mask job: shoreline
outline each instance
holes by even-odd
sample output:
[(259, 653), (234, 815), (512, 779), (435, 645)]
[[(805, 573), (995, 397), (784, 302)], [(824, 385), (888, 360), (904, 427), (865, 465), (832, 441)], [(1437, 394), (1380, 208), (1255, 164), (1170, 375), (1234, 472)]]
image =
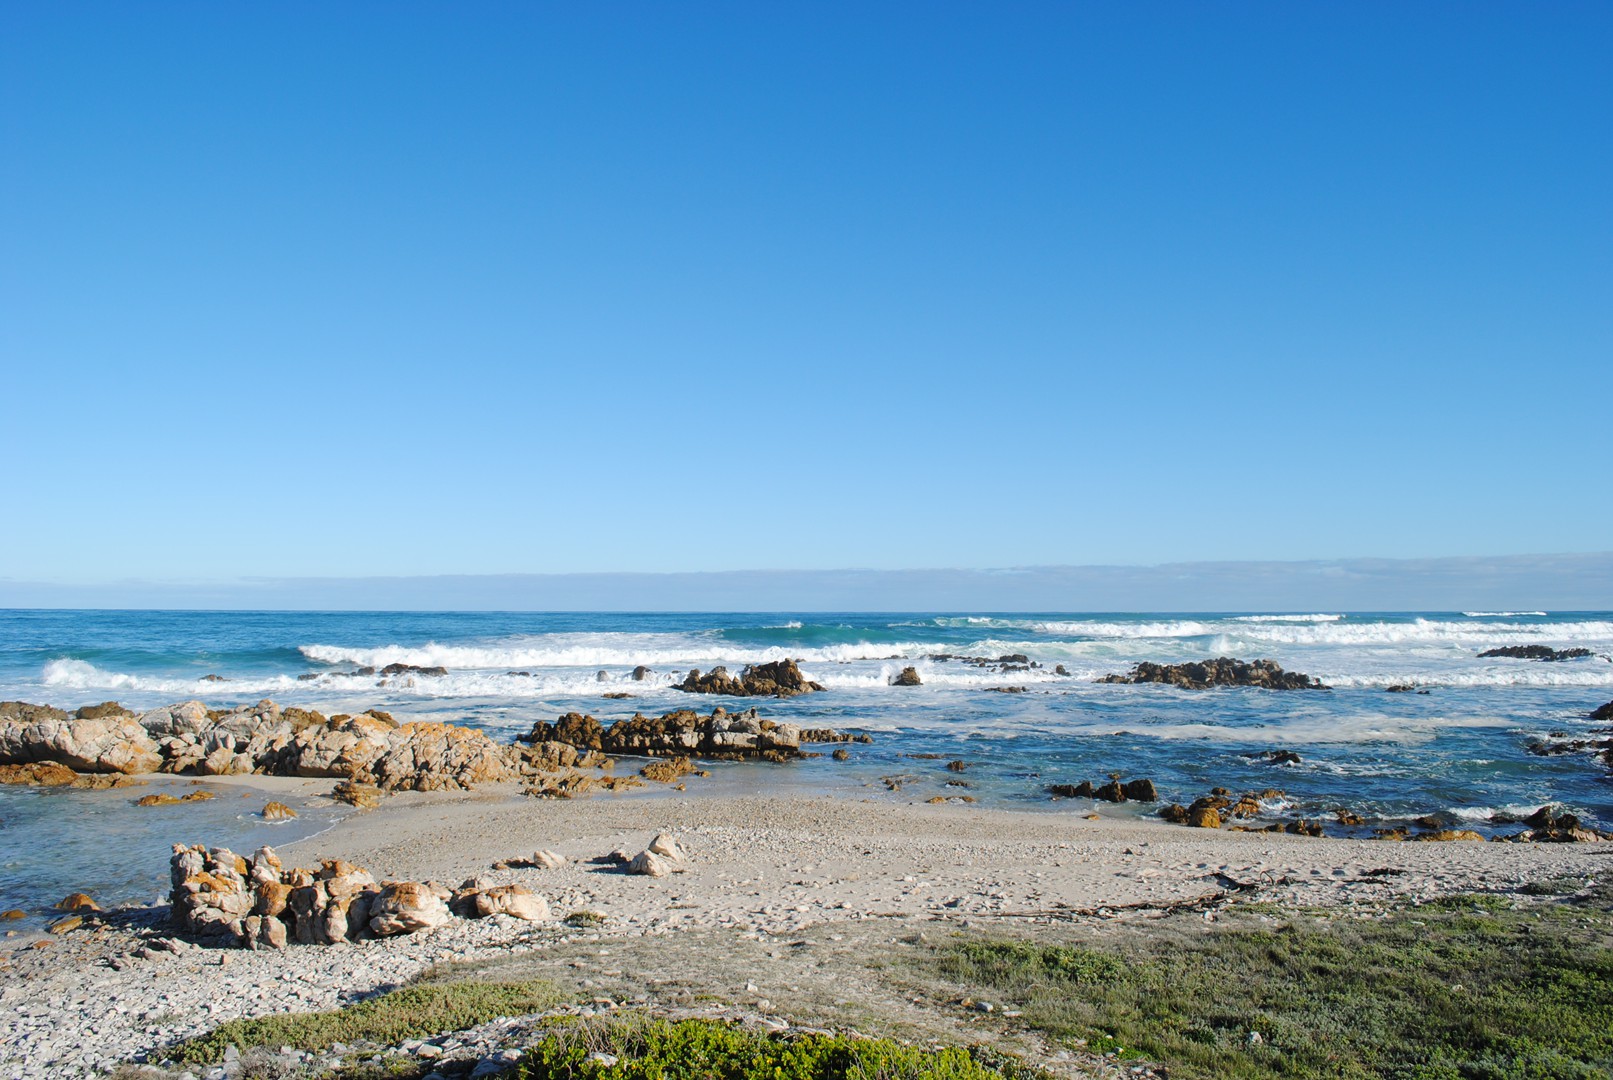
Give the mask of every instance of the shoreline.
[[(973, 929), (1076, 920), (1141, 919), (1218, 894), (1321, 909), (1416, 901), (1455, 893), (1513, 891), (1547, 879), (1588, 879), (1610, 867), (1603, 845), (1388, 842), (1182, 828), (1161, 822), (942, 804), (711, 792), (639, 798), (527, 799), (501, 786), (472, 792), (400, 793), (376, 810), (352, 814), (322, 833), (279, 848), (287, 866), (338, 857), (368, 868), (379, 879), (523, 884), (547, 898), (555, 921), (533, 924), (496, 916), (402, 937), (266, 952), (160, 944), (174, 939), (162, 908), (128, 908), (73, 934), (4, 947), (0, 1004), (14, 1012), (0, 1023), (0, 1077), (88, 1075), (89, 1068), (139, 1056), (234, 1017), (323, 1008), (409, 980), (436, 965), (560, 948), (577, 941), (696, 940), (783, 941), (805, 934), (872, 932), (871, 927), (921, 924)], [(674, 835), (690, 857), (686, 872), (648, 879), (589, 862), (621, 846), (635, 851), (662, 832)], [(543, 847), (567, 857), (559, 869), (490, 869), (495, 861), (528, 855)], [(283, 794), (307, 782), (289, 778), (238, 777), (230, 785)], [(579, 911), (603, 917), (599, 927), (582, 931), (559, 921)]]

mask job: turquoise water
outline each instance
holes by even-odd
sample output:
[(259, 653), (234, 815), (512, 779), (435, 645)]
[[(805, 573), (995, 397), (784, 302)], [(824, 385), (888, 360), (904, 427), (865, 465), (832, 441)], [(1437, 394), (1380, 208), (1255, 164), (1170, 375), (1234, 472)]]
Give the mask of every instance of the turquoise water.
[[(505, 739), (574, 708), (606, 720), (688, 706), (734, 705), (670, 689), (690, 669), (794, 657), (828, 692), (757, 704), (772, 718), (871, 732), (876, 740), (845, 765), (828, 759), (727, 771), (763, 789), (778, 783), (904, 800), (956, 793), (944, 760), (966, 759), (968, 792), (983, 803), (1085, 814), (1084, 801), (1048, 802), (1044, 785), (1121, 774), (1151, 777), (1166, 798), (1185, 802), (1214, 786), (1287, 791), (1283, 815), (1325, 816), (1344, 805), (1380, 824), (1438, 811), (1483, 828), (1491, 815), (1558, 801), (1605, 828), (1613, 828), (1613, 783), (1589, 755), (1533, 756), (1527, 743), (1554, 732), (1587, 733), (1586, 713), (1613, 697), (1613, 612), (1186, 614), (663, 614), (135, 612), (0, 611), (0, 697), (72, 707), (111, 699), (139, 709), (197, 697), (217, 706), (273, 699), (334, 712), (383, 707), (403, 719), (430, 718), (482, 727)], [(112, 900), (146, 900), (160, 890), (170, 841), (191, 838), (248, 848), (264, 826), (221, 800), (185, 808), (188, 837), (151, 812), (125, 812), (136, 792), (44, 792), (0, 788), (0, 907), (96, 885)], [(1143, 660), (1173, 662), (1221, 655), (1267, 659), (1323, 679), (1330, 691), (1279, 693), (1240, 689), (1193, 693), (1155, 686), (1096, 685), (1092, 679)], [(1484, 649), (1517, 644), (1588, 647), (1601, 656), (1556, 663), (1477, 658)], [(1041, 667), (1012, 673), (930, 658), (937, 654), (994, 657), (1022, 653)], [(445, 677), (356, 675), (352, 671), (393, 663), (447, 667)], [(1276, 767), (1246, 756), (1272, 749), (1297, 751), (1301, 764)], [(920, 669), (922, 687), (892, 688), (890, 678), (909, 664)], [(110, 838), (121, 855), (116, 873), (95, 855)], [(1387, 685), (1409, 681), (1427, 694), (1386, 694)], [(906, 776), (901, 792), (887, 795), (881, 776)], [(57, 871), (63, 851), (80, 851), (69, 875)], [(641, 663), (654, 669), (645, 683), (629, 675)], [(632, 700), (604, 700), (607, 690), (634, 693)]]

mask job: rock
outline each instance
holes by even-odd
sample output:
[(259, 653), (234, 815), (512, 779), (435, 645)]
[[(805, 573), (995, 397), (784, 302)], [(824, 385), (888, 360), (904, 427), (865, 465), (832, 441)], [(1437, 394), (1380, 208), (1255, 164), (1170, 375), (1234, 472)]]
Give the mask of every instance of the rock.
[(1115, 803), (1126, 801), (1126, 796), (1121, 786), (1117, 781), (1112, 780), (1098, 787), (1093, 790), (1093, 797), (1100, 800)]
[(1054, 670), (1054, 674), (1060, 676), (1068, 677), (1070, 673), (1069, 672), (1064, 664), (1057, 664)]
[(0, 765), (25, 765), (35, 763), (54, 763), (82, 773), (147, 773), (156, 771), (163, 762), (156, 743), (135, 718), (125, 712), (81, 719), (69, 719), (58, 709), (7, 702), (11, 709), (0, 711)]
[(20, 909), (11, 909), (0, 913), (0, 920), (19, 920), (27, 917), (27, 913)]
[(119, 702), (111, 701), (97, 705), (81, 707), (74, 712), (73, 717), (81, 720), (92, 719), (133, 717), (137, 714), (125, 708)]
[(0, 784), (13, 784), (54, 787), (75, 785), (80, 779), (79, 774), (68, 767), (51, 762), (37, 762), (24, 764), (0, 765)]
[(1249, 759), (1275, 765), (1297, 765), (1302, 763), (1302, 758), (1298, 753), (1286, 750), (1268, 750), (1257, 752), (1246, 752), (1242, 756)]
[(182, 800), (168, 793), (157, 793), (139, 797), (134, 803), (137, 807), (148, 807), (174, 805), (180, 804)]
[(891, 686), (918, 686), (923, 684), (916, 667), (909, 666), (902, 669), (900, 673), (892, 679)]
[(658, 834), (650, 843), (647, 850), (651, 853), (662, 857), (676, 863), (683, 863), (687, 861), (687, 856), (672, 836), (666, 834)]
[(57, 911), (84, 911), (97, 912), (101, 910), (95, 902), (88, 894), (81, 892), (75, 892), (65, 897), (54, 906)]
[(1511, 658), (1550, 662), (1555, 662), (1589, 657), (1595, 655), (1592, 650), (1585, 648), (1572, 648), (1561, 650), (1541, 645), (1525, 645), (1500, 647), (1478, 653), (1478, 658)]
[(1221, 817), (1215, 808), (1207, 806), (1196, 806), (1186, 810), (1184, 824), (1191, 827), (1217, 829), (1221, 828)]
[(1058, 784), (1048, 785), (1047, 790), (1050, 795), (1060, 798), (1095, 798), (1095, 790), (1090, 781), (1083, 781), (1078, 785), (1064, 784)]
[(823, 690), (822, 686), (805, 678), (794, 660), (786, 659), (765, 664), (747, 666), (736, 680), (724, 667), (715, 668), (703, 678), (698, 669), (692, 670), (682, 683), (673, 688), (687, 692), (742, 696), (775, 696), (784, 697)]
[(645, 681), (652, 673), (652, 669), (644, 665), (638, 665), (632, 671), (631, 676), (634, 681)]
[(395, 663), (384, 666), (380, 671), (380, 675), (384, 677), (406, 674), (434, 677), (446, 676), (448, 672), (445, 667), (437, 666), (425, 667), (400, 663)]
[(252, 911), (255, 901), (246, 879), (249, 867), (245, 860), (224, 848), (208, 849), (201, 845), (186, 846), (175, 844), (171, 861), (171, 913), (175, 923), (195, 936), (205, 937), (227, 935), (238, 939), (241, 934), (242, 920)]
[(1273, 661), (1260, 659), (1249, 663), (1225, 657), (1217, 659), (1171, 665), (1163, 665), (1146, 662), (1138, 663), (1129, 674), (1110, 674), (1095, 681), (1102, 683), (1161, 683), (1185, 689), (1205, 689), (1216, 686), (1242, 686), (1281, 690), (1314, 689), (1328, 689), (1315, 678), (1295, 672), (1286, 672)]
[(412, 882), (396, 882), (384, 884), (370, 905), (369, 928), (378, 936), (388, 936), (439, 927), (449, 922), (452, 917), (445, 902), (423, 884)]
[(1142, 802), (1155, 802), (1159, 800), (1157, 790), (1151, 779), (1141, 778), (1127, 782), (1123, 785), (1122, 790), (1126, 799)]
[(654, 782), (671, 783), (686, 775), (695, 771), (691, 761), (688, 756), (680, 756), (654, 761), (640, 769), (639, 775)]
[(268, 821), (282, 821), (294, 819), (298, 816), (296, 812), (288, 806), (278, 801), (267, 802), (261, 812), (262, 817)]
[(1179, 804), (1170, 804), (1160, 809), (1159, 816), (1167, 821), (1178, 824), (1187, 824), (1189, 813), (1187, 808)]
[(84, 919), (77, 915), (72, 915), (53, 922), (46, 928), (49, 933), (58, 935), (67, 933), (80, 928), (84, 925)]
[(1461, 841), (1486, 842), (1487, 838), (1483, 835), (1473, 830), (1458, 829), (1445, 829), (1436, 831), (1424, 832), (1412, 836), (1411, 839), (1417, 841), (1434, 841), (1438, 842)]
[(1596, 721), (1613, 721), (1613, 700), (1593, 710), (1589, 715), (1589, 718)]
[[(808, 736), (830, 736), (816, 741), (838, 741), (838, 733), (815, 730), (806, 733), (796, 724), (775, 722), (758, 716), (755, 709), (732, 714), (718, 707), (709, 717), (683, 708), (652, 719), (638, 714), (605, 727), (592, 717), (568, 712), (552, 724), (540, 721), (520, 740), (531, 745), (532, 749), (520, 751), (530, 758), (553, 759), (553, 754), (540, 748), (563, 745), (612, 754), (675, 758), (695, 756), (732, 760), (755, 759), (781, 761), (802, 756), (801, 746)], [(653, 767), (644, 774), (657, 779), (675, 779), (675, 769)]]
[(629, 874), (644, 875), (654, 877), (665, 877), (673, 871), (669, 861), (654, 853), (646, 850), (633, 857), (627, 865), (627, 870)]
[(249, 949), (257, 951), (266, 950), (281, 950), (287, 947), (289, 937), (286, 925), (279, 917), (253, 915), (243, 919), (243, 944)]
[(832, 760), (843, 762), (850, 759), (850, 752), (844, 748), (838, 748), (831, 752)]
[(498, 914), (508, 915), (525, 921), (538, 922), (550, 920), (550, 911), (546, 900), (525, 886), (517, 884), (489, 888), (475, 893), (473, 902), (476, 915), (482, 917)]
[(349, 780), (344, 780), (336, 785), (332, 792), (332, 797), (336, 800), (363, 809), (374, 808), (380, 804), (382, 793), (376, 785), (359, 783)]

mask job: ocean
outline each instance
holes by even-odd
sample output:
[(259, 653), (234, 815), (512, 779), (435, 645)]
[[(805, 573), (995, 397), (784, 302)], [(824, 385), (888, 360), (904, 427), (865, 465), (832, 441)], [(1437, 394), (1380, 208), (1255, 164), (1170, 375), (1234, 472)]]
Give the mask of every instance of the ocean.
[[(430, 719), (480, 727), (504, 741), (573, 709), (607, 720), (680, 708), (757, 707), (766, 717), (871, 734), (850, 760), (720, 766), (725, 789), (814, 791), (901, 802), (968, 793), (977, 803), (1067, 814), (1091, 813), (1088, 800), (1050, 800), (1048, 784), (1151, 778), (1165, 799), (1185, 803), (1215, 787), (1286, 792), (1271, 813), (1324, 819), (1346, 807), (1377, 828), (1436, 813), (1460, 827), (1505, 832), (1490, 819), (1558, 802), (1599, 828), (1613, 828), (1613, 773), (1590, 754), (1533, 755), (1531, 741), (1592, 732), (1588, 712), (1613, 698), (1613, 613), (1528, 611), (1073, 614), (729, 614), (83, 611), (0, 611), (0, 697), (69, 708), (113, 699), (137, 710), (195, 698), (224, 707), (267, 698), (336, 713), (381, 708), (403, 720)], [(351, 811), (312, 802), (296, 822), (267, 826), (237, 789), (183, 808), (132, 810), (132, 799), (155, 790), (195, 790), (180, 778), (142, 789), (95, 792), (0, 787), (0, 908), (36, 909), (80, 888), (109, 903), (150, 901), (163, 892), (169, 843), (200, 840), (243, 848), (310, 835)], [(1177, 662), (1220, 656), (1270, 660), (1328, 683), (1330, 691), (1180, 690), (1094, 682), (1142, 661)], [(690, 671), (788, 658), (827, 691), (785, 700), (708, 698), (672, 689)], [(1512, 644), (1588, 648), (1594, 655), (1563, 662), (1477, 657), (1481, 651)], [(396, 663), (448, 669), (443, 676), (354, 674)], [(1013, 671), (935, 656), (996, 658), (1017, 655), (1036, 665)], [(922, 686), (889, 685), (907, 665), (919, 670)], [(1299, 762), (1275, 765), (1260, 756), (1271, 750), (1297, 753)], [(962, 774), (944, 768), (952, 759), (969, 763)], [(1404, 683), (1429, 692), (1387, 693)], [(1131, 804), (1105, 813), (1143, 812)]]

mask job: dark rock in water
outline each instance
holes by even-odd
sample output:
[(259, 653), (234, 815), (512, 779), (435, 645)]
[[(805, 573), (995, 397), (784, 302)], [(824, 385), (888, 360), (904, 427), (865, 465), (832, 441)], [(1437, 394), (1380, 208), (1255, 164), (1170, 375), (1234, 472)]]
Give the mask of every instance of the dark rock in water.
[(1243, 686), (1282, 690), (1311, 689), (1329, 689), (1314, 678), (1297, 672), (1286, 672), (1273, 661), (1261, 659), (1248, 663), (1230, 658), (1220, 658), (1172, 665), (1163, 665), (1146, 662), (1140, 663), (1128, 674), (1111, 674), (1095, 681), (1102, 683), (1161, 683), (1185, 689), (1204, 689), (1216, 686)]
[(1055, 675), (1062, 676), (1068, 676), (1069, 672), (1064, 664), (1060, 664), (1055, 667), (1054, 671)]
[(1385, 688), (1387, 693), (1410, 693), (1416, 690), (1415, 684), (1409, 683), (1402, 683), (1400, 684), (1393, 684)]
[(1160, 809), (1159, 816), (1166, 821), (1177, 824), (1187, 824), (1189, 813), (1188, 808), (1178, 804), (1170, 804)]
[(1084, 781), (1077, 785), (1063, 784), (1048, 785), (1047, 790), (1050, 795), (1061, 798), (1089, 798), (1094, 797), (1094, 788), (1090, 781)]
[(1117, 781), (1112, 780), (1107, 783), (1096, 788), (1093, 793), (1094, 798), (1108, 802), (1117, 803), (1126, 801), (1126, 796), (1121, 786)]
[(300, 674), (297, 677), (297, 681), (304, 682), (315, 681), (320, 677), (318, 673), (309, 672)]
[(1130, 800), (1142, 802), (1157, 802), (1159, 798), (1156, 788), (1152, 781), (1146, 778), (1142, 778), (1126, 782), (1122, 788), (1125, 797)]
[(904, 668), (898, 675), (893, 678), (891, 685), (896, 686), (916, 686), (921, 685), (922, 681), (915, 667), (909, 666)]
[(596, 672), (596, 682), (608, 682), (610, 677), (608, 671), (602, 669)]
[(512, 670), (505, 673), (507, 677), (531, 677), (531, 672), (522, 670), (520, 671)]
[(1499, 647), (1478, 653), (1478, 658), (1511, 658), (1551, 662), (1578, 659), (1594, 655), (1591, 649), (1584, 648), (1574, 648), (1559, 650), (1541, 645)]
[(1030, 662), (1027, 654), (1010, 654), (998, 657), (996, 662), (1000, 664), (1013, 664), (1026, 665)]
[(675, 689), (693, 693), (705, 693), (735, 696), (773, 696), (786, 697), (825, 689), (821, 684), (805, 679), (793, 658), (765, 664), (747, 666), (737, 679), (730, 675), (725, 667), (719, 666), (703, 677), (696, 668)]
[[(435, 677), (445, 676), (449, 673), (446, 668), (441, 666), (427, 667), (397, 663), (384, 666), (380, 671), (381, 676), (391, 676), (403, 674), (411, 674)], [(365, 674), (362, 669), (357, 674)]]
[(1593, 710), (1589, 715), (1590, 719), (1598, 721), (1613, 721), (1613, 700)]
[(227, 681), (225, 677), (215, 674), (210, 673), (210, 674), (203, 676), (200, 681), (215, 683)]
[(1242, 756), (1254, 760), (1277, 765), (1296, 765), (1302, 763), (1302, 758), (1298, 753), (1291, 751), (1268, 750), (1259, 752), (1246, 752)]
[(644, 665), (639, 665), (634, 668), (631, 676), (634, 681), (645, 681), (652, 672), (652, 669)]
[(362, 666), (347, 674), (354, 677), (369, 677), (376, 675), (376, 669), (372, 666)]

